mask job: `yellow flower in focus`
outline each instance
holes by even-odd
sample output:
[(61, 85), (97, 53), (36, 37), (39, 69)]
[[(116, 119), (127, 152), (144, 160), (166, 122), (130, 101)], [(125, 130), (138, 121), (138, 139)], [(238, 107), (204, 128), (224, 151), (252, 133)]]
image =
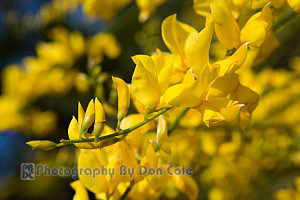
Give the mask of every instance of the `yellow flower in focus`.
[(199, 33), (192, 27), (186, 24), (180, 22), (176, 20), (176, 15), (171, 15), (164, 20), (162, 24), (162, 36), (165, 43), (172, 53), (174, 57), (174, 70), (176, 73), (181, 73), (185, 74), (187, 69), (192, 68), (194, 72), (197, 76), (201, 71), (207, 64), (209, 59), (209, 49), (213, 31), (213, 27), (211, 23), (208, 23), (206, 27)]
[(94, 129), (92, 134), (95, 135), (95, 138), (98, 138), (102, 133), (104, 129), (106, 120), (105, 119), (105, 114), (103, 106), (97, 98), (95, 100), (95, 116)]
[[(119, 78), (113, 77), (112, 78), (112, 79), (117, 89), (118, 95), (118, 112), (117, 117), (119, 126), (121, 121), (127, 114), (130, 103), (130, 92), (128, 87), (126, 83), (126, 82)], [(119, 128), (121, 127), (117, 127)]]
[[(84, 138), (95, 138), (95, 142), (73, 143), (76, 147), (84, 149), (94, 149), (101, 148), (112, 145), (120, 141), (121, 139), (116, 137), (105, 140), (98, 142), (96, 138), (98, 138), (100, 134), (107, 135), (115, 132), (108, 126), (104, 125), (105, 119), (105, 115), (104, 110), (101, 104), (96, 97), (95, 103), (91, 100), (85, 114), (85, 112), (80, 103), (78, 105), (78, 117), (79, 123), (73, 115), (73, 117), (69, 125), (68, 131), (68, 135), (70, 140), (78, 140), (81, 136)], [(88, 133), (87, 130), (94, 122), (94, 128), (92, 133)]]
[(238, 48), (240, 44), (240, 31), (239, 27), (226, 2), (227, 1), (221, 0), (223, 1), (214, 1), (216, 2), (210, 4), (211, 12), (212, 14), (212, 18), (215, 23), (215, 30), (218, 38), (225, 48), (229, 50), (234, 48)]
[(148, 109), (153, 109), (158, 105), (160, 101), (161, 93), (157, 79), (157, 75), (156, 71), (154, 67), (154, 64), (150, 57), (145, 59), (148, 59), (148, 66), (146, 66), (138, 59), (135, 60), (136, 64), (136, 67), (134, 73), (132, 77), (132, 89), (134, 94), (138, 100), (139, 101)]

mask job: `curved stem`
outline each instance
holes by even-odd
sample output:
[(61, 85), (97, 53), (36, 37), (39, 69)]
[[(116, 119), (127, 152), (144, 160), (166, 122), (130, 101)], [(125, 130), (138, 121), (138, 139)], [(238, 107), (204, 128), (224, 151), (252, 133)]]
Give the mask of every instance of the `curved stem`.
[[(149, 117), (143, 121), (127, 129), (122, 130), (112, 134), (99, 137), (98, 141), (102, 141), (105, 140), (119, 136), (124, 135), (126, 135), (135, 130), (139, 128), (149, 122), (153, 120), (159, 116), (163, 114), (172, 108), (170, 107), (166, 107), (159, 111), (155, 114), (150, 117)], [(95, 139), (93, 138), (87, 138), (87, 139), (69, 140), (62, 140), (59, 142), (66, 144), (82, 143), (87, 142), (94, 142)]]

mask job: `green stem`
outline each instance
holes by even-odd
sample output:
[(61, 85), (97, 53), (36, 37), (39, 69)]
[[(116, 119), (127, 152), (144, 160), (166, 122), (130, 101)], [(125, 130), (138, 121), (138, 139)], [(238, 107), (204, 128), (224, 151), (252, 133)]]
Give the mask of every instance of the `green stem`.
[[(166, 112), (172, 108), (170, 107), (166, 107), (159, 111), (155, 114), (141, 122), (127, 129), (122, 130), (112, 134), (99, 137), (98, 141), (101, 141), (105, 140), (119, 136), (124, 135), (126, 135), (135, 130), (139, 128), (149, 122), (153, 120), (159, 116), (165, 113)], [(87, 142), (94, 142), (94, 138), (87, 138), (87, 139), (69, 140), (62, 140), (59, 142), (66, 144), (82, 143)]]
[(171, 134), (175, 129), (179, 123), (181, 119), (185, 116), (189, 109), (190, 108), (185, 108), (177, 117), (176, 119), (171, 125), (168, 130), (168, 134)]

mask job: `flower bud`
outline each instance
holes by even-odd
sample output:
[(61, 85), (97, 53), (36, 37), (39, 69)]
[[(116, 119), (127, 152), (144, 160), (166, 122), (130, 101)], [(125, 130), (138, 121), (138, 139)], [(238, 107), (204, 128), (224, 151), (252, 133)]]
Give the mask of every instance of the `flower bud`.
[(157, 142), (161, 150), (169, 155), (171, 154), (171, 151), (168, 136), (168, 131), (166, 119), (161, 115), (158, 119), (157, 136)]
[(78, 128), (80, 129), (81, 128), (81, 124), (82, 124), (84, 118), (85, 112), (80, 102), (78, 102)]
[(96, 97), (95, 102), (95, 120), (93, 133), (95, 136), (95, 141), (96, 143), (99, 136), (100, 136), (104, 129), (105, 115), (104, 109), (102, 105), (98, 99)]
[[(120, 125), (121, 120), (127, 115), (128, 110), (130, 103), (130, 92), (128, 87), (126, 83), (126, 82), (119, 78), (113, 77), (111, 78), (116, 86), (118, 95), (118, 112), (117, 116), (118, 120), (118, 125)], [(119, 126), (117, 127), (119, 128)]]
[(55, 143), (51, 141), (45, 140), (37, 140), (35, 141), (30, 141), (26, 143), (28, 145), (34, 149), (45, 151), (53, 149), (59, 146)]
[(88, 106), (82, 123), (81, 130), (81, 135), (83, 135), (83, 133), (87, 131), (89, 127), (93, 124), (95, 117), (95, 109), (94, 100), (91, 100)]

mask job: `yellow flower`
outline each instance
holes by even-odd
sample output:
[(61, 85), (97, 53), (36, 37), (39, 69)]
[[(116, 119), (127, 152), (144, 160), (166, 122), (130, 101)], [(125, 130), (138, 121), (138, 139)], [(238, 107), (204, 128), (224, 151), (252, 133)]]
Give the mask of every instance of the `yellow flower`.
[[(98, 142), (97, 139), (100, 135), (100, 134), (105, 135), (111, 134), (115, 132), (108, 126), (104, 125), (105, 119), (105, 115), (104, 110), (101, 103), (99, 102), (97, 98), (96, 98), (95, 102), (97, 103), (95, 105), (93, 100), (90, 101), (89, 105), (85, 114), (83, 109), (80, 103), (78, 105), (78, 117), (79, 121), (83, 121), (82, 127), (77, 121), (74, 115), (69, 125), (68, 131), (68, 135), (70, 140), (78, 140), (80, 136), (81, 133), (84, 138), (95, 138), (95, 142), (91, 142), (75, 143), (73, 144), (79, 148), (86, 149), (94, 149), (101, 148), (112, 145), (120, 141), (122, 139), (118, 138), (112, 138)], [(84, 129), (84, 123), (88, 123), (89, 127), (94, 123), (94, 129), (92, 133), (87, 133), (87, 129)]]
[(50, 150), (57, 147), (57, 144), (51, 141), (45, 140), (36, 140), (34, 141), (30, 141), (26, 143), (28, 145), (34, 149), (45, 151)]
[(105, 123), (105, 114), (103, 106), (96, 97), (95, 102), (95, 118), (93, 134), (94, 134), (96, 139), (95, 142), (97, 142), (97, 138), (100, 136), (104, 129)]
[(158, 120), (157, 131), (157, 142), (161, 150), (163, 151), (169, 155), (171, 154), (171, 150), (168, 137), (168, 132), (167, 123), (166, 119), (162, 116), (159, 116)]
[(165, 91), (164, 99), (166, 103), (172, 106), (194, 107), (198, 105), (205, 100), (205, 96), (208, 90), (216, 79), (217, 79), (218, 75), (219, 67), (211, 65), (207, 65), (200, 74), (199, 76), (195, 75), (192, 70), (193, 69), (188, 70), (186, 74), (182, 83), (170, 87)]
[(81, 132), (83, 133), (87, 131), (89, 127), (93, 124), (95, 117), (95, 106), (93, 98), (89, 103), (87, 108), (86, 111), (85, 116), (84, 116), (80, 131)]
[(132, 90), (134, 95), (137, 100), (145, 106), (147, 110), (153, 110), (159, 105), (162, 94), (158, 80), (158, 73), (155, 64), (153, 60), (150, 56), (140, 55), (137, 56), (133, 57), (133, 61), (136, 63), (136, 67), (132, 77)]
[(118, 124), (120, 124), (121, 121), (127, 114), (130, 103), (130, 92), (128, 87), (126, 83), (126, 82), (119, 78), (113, 77), (111, 78), (116, 86), (118, 94), (118, 112), (117, 116), (118, 120)]
[(238, 48), (240, 44), (240, 31), (239, 27), (226, 2), (227, 1), (221, 0), (223, 1), (214, 1), (216, 2), (210, 4), (211, 11), (212, 15), (212, 18), (215, 23), (215, 30), (218, 38), (225, 48), (228, 49)]
[(186, 24), (180, 22), (176, 20), (176, 15), (171, 15), (164, 20), (162, 24), (162, 33), (163, 39), (166, 45), (172, 53), (174, 57), (175, 63), (174, 70), (180, 72), (185, 73), (187, 69), (192, 68), (194, 72), (198, 75), (203, 68), (207, 65), (209, 58), (209, 49), (213, 31), (213, 27), (211, 23), (210, 23), (199, 33), (192, 27)]
[[(106, 154), (104, 150), (97, 149), (93, 150), (89, 150), (81, 149), (78, 158), (78, 169), (90, 169), (91, 173), (97, 168), (101, 168), (101, 165), (106, 166), (108, 161), (107, 160)], [(101, 175), (101, 174), (94, 177), (85, 173), (79, 173), (79, 179), (82, 184), (89, 190), (94, 193), (98, 193), (107, 192), (109, 188), (108, 181), (106, 177), (107, 176)]]

